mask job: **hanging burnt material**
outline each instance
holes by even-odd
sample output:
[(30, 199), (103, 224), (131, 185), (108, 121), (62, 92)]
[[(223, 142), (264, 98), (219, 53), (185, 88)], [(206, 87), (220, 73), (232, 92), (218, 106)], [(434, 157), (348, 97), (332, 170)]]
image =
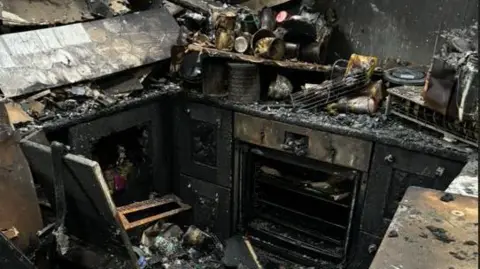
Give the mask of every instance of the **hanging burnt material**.
[(256, 64), (244, 63), (228, 63), (229, 71), (228, 82), (229, 100), (240, 103), (253, 103), (259, 101), (260, 97), (260, 82), (259, 69)]
[(360, 90), (366, 86), (369, 81), (367, 74), (363, 71), (356, 71), (344, 77), (325, 81), (320, 84), (305, 84), (302, 88), (304, 90), (291, 94), (291, 100), (292, 104), (295, 109), (315, 110), (338, 100), (342, 97)]
[(213, 97), (223, 97), (227, 95), (226, 87), (225, 83), (226, 75), (226, 68), (224, 61), (220, 59), (212, 58), (208, 58), (203, 61), (203, 67), (202, 65), (203, 73), (203, 85), (202, 83), (203, 92), (205, 95)]

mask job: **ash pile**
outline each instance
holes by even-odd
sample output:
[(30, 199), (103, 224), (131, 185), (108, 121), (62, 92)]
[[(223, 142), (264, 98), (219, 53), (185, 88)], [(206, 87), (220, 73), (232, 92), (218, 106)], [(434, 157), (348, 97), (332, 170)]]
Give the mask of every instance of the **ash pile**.
[(215, 235), (207, 233), (194, 226), (190, 226), (184, 231), (176, 224), (165, 222), (160, 222), (144, 230), (141, 237), (139, 246), (133, 247), (134, 252), (138, 255), (138, 264), (140, 268), (180, 268), (184, 269), (191, 268), (224, 268), (222, 262), (224, 247), (220, 241)]

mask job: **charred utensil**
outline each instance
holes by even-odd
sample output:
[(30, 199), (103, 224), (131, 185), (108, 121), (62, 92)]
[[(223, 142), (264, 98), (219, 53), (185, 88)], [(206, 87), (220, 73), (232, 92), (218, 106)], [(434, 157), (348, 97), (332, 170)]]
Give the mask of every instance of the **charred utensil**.
[(272, 31), (265, 29), (260, 29), (252, 36), (250, 44), (250, 46), (253, 50), (255, 48), (258, 41), (263, 38), (270, 37), (275, 37), (275, 35)]

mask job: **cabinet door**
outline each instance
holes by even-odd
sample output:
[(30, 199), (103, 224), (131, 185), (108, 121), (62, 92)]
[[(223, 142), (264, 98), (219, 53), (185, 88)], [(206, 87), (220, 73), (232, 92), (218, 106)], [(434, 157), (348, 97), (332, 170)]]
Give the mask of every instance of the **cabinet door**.
[(349, 251), (347, 263), (348, 264), (347, 269), (368, 269), (375, 255), (377, 250), (381, 243), (382, 238), (374, 236), (370, 234), (363, 232), (359, 232), (354, 240), (354, 244), (352, 246)]
[(221, 239), (227, 239), (230, 235), (231, 222), (230, 209), (231, 194), (229, 189), (222, 187), (203, 181), (184, 175), (180, 175), (178, 182), (175, 185), (177, 195), (186, 203), (192, 206), (192, 220), (195, 225), (201, 229), (210, 231), (217, 235)]
[(176, 108), (175, 127), (176, 153), (177, 162), (180, 173), (187, 175), (225, 187), (231, 187), (232, 139), (232, 112), (214, 107), (195, 103), (187, 103)]
[(410, 186), (416, 186), (441, 190), (445, 190), (456, 175), (458, 175), (464, 164), (460, 162), (448, 160), (425, 154), (388, 146), (378, 144), (375, 149), (368, 181), (363, 213), (361, 224), (361, 229), (374, 235), (381, 237), (383, 236), (406, 190)]

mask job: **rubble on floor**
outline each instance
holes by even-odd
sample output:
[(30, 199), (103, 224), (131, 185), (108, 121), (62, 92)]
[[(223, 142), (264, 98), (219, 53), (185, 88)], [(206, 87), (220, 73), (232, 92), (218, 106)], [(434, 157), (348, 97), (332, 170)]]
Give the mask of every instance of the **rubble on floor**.
[(138, 262), (141, 268), (145, 268), (148, 266), (155, 268), (214, 268), (222, 268), (223, 244), (212, 234), (208, 234), (194, 226), (190, 226), (185, 231), (175, 224), (161, 221), (150, 227), (144, 230), (138, 247), (134, 247), (134, 251), (138, 256)]

